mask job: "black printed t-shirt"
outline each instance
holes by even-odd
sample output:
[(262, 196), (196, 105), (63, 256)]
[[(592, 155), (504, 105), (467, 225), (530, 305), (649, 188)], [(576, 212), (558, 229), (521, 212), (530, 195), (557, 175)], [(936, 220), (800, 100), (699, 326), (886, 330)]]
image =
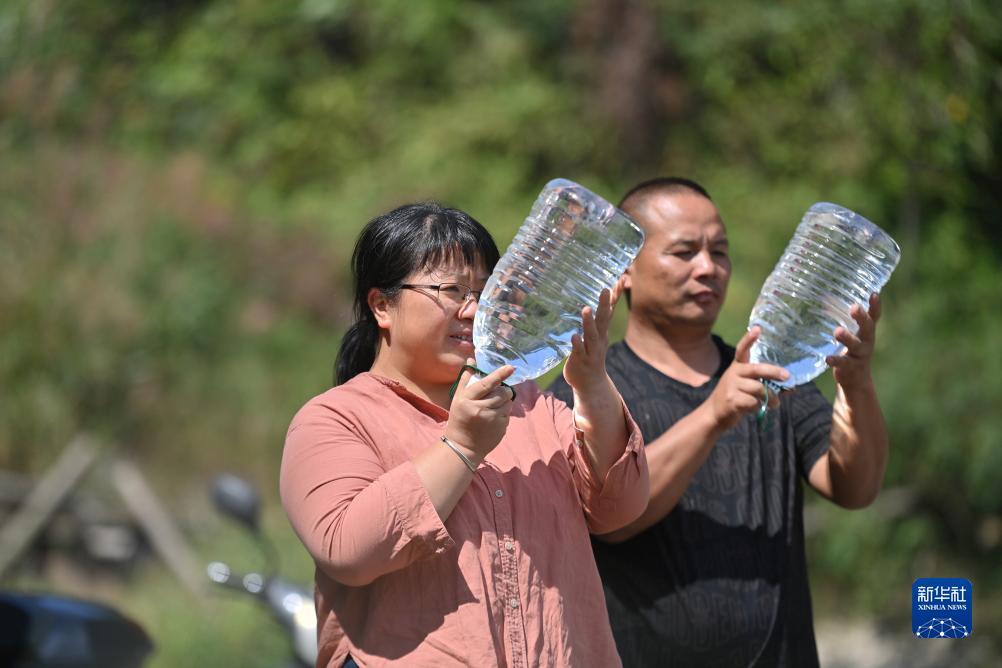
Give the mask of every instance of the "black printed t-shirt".
[[(827, 449), (832, 417), (832, 406), (811, 382), (781, 396), (781, 408), (769, 411), (761, 427), (753, 414), (720, 437), (673, 510), (653, 527), (618, 545), (593, 540), (594, 555), (602, 578), (611, 625), (624, 667), (710, 666), (719, 667), (770, 666), (809, 667), (818, 665), (807, 573), (802, 520), (803, 488), (801, 480)], [(708, 398), (734, 357), (734, 349), (713, 336), (721, 354), (721, 366), (707, 383), (697, 388), (672, 379), (643, 361), (623, 342), (612, 345), (607, 353), (607, 369), (649, 444)], [(549, 388), (570, 406), (573, 394), (562, 377)]]

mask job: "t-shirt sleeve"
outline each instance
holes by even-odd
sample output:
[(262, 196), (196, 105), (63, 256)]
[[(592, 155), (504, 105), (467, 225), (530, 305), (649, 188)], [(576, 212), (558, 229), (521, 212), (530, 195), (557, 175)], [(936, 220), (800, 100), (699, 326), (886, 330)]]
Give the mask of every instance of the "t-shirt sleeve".
[(832, 419), (832, 406), (812, 381), (797, 387), (794, 391), (783, 395), (782, 399), (785, 403), (791, 421), (800, 474), (806, 479), (811, 469), (821, 456), (828, 450)]

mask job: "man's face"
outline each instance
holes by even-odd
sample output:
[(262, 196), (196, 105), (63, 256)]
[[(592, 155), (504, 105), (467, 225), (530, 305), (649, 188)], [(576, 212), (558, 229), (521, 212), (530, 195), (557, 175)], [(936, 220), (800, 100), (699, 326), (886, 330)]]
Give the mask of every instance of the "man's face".
[(649, 198), (644, 206), (633, 214), (646, 232), (645, 245), (627, 272), (626, 285), (630, 290), (631, 311), (634, 317), (644, 318), (658, 327), (673, 326), (696, 326), (712, 329), (725, 298), (731, 270), (726, 231), (715, 205), (709, 200), (695, 193), (656, 194)]

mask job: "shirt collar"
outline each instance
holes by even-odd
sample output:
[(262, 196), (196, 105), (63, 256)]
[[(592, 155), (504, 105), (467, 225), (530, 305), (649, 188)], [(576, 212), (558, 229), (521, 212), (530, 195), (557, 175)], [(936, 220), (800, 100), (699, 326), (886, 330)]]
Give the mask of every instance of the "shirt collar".
[(365, 372), (359, 375), (368, 377), (389, 389), (416, 409), (425, 414), (437, 420), (443, 420), (448, 418), (448, 411), (433, 403), (415, 394), (404, 385), (398, 381), (369, 372)]

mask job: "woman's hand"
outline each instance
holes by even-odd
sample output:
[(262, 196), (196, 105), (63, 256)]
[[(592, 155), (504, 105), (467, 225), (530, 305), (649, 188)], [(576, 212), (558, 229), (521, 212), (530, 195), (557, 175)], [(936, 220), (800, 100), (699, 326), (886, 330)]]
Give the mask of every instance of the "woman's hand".
[[(445, 435), (469, 457), (479, 463), (497, 446), (506, 431), (512, 405), (512, 395), (510, 389), (500, 386), (502, 382), (514, 373), (514, 367), (506, 365), (489, 374), (471, 382), (472, 372), (468, 369), (461, 375), (450, 408), (450, 414)], [(467, 364), (473, 366), (476, 360), (470, 359)]]
[(598, 479), (604, 479), (611, 466), (623, 454), (627, 441), (627, 423), (621, 396), (606, 371), (605, 358), (608, 345), (608, 330), (618, 291), (602, 290), (596, 311), (586, 306), (582, 311), (582, 336), (572, 336), (572, 352), (564, 367), (564, 376), (574, 393), (574, 411), (576, 426), (583, 432), (585, 448), (592, 470)]
[(589, 390), (609, 382), (606, 372), (605, 359), (608, 343), (608, 331), (619, 290), (614, 295), (610, 290), (606, 289), (601, 292), (598, 307), (594, 312), (588, 305), (582, 311), (582, 336), (574, 335), (571, 341), (573, 349), (563, 369), (564, 378), (576, 393), (588, 394)]

